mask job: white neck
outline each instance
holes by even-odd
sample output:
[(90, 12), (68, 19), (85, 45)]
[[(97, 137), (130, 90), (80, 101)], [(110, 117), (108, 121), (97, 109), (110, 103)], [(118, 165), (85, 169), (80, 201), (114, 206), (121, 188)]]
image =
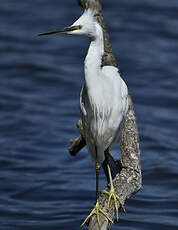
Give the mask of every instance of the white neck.
[(104, 53), (104, 49), (103, 32), (101, 26), (97, 23), (95, 24), (96, 30), (96, 34), (93, 40), (91, 41), (89, 49), (87, 55), (85, 59), (85, 77), (86, 85), (88, 89), (92, 87), (96, 84), (100, 81), (101, 77), (101, 67), (102, 57)]

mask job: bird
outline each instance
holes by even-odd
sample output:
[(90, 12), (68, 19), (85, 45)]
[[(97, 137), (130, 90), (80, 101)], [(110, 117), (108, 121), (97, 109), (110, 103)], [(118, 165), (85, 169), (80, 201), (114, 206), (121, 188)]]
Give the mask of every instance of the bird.
[[(101, 164), (108, 158), (109, 151), (118, 138), (128, 111), (129, 102), (128, 101), (128, 89), (126, 84), (120, 75), (118, 68), (111, 66), (102, 66), (102, 58), (104, 54), (104, 43), (103, 30), (101, 26), (97, 21), (96, 17), (97, 15), (97, 11), (89, 8), (84, 10), (83, 14), (70, 26), (66, 27), (65, 28), (39, 34), (41, 36), (62, 33), (74, 35), (83, 35), (89, 37), (90, 44), (84, 63), (84, 72), (85, 78), (84, 85), (81, 90), (80, 99), (81, 118), (83, 127), (84, 135), (90, 156), (95, 165), (96, 173), (96, 201), (93, 209), (81, 225), (82, 228), (94, 214), (95, 216), (96, 214), (98, 226), (101, 227), (100, 214), (102, 214), (113, 224), (113, 220), (102, 210), (98, 201), (99, 195), (98, 189), (99, 183), (99, 173)], [(108, 207), (109, 207), (111, 199), (114, 199), (116, 218), (118, 220), (118, 202), (125, 213), (125, 209), (119, 197), (116, 193), (113, 184), (109, 163), (107, 163), (107, 168), (109, 177), (110, 189), (101, 191), (108, 196)]]

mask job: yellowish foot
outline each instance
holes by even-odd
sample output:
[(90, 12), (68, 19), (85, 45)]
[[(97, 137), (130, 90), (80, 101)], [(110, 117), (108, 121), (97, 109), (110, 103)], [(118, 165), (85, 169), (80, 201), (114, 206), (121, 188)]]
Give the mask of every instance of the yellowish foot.
[(107, 165), (108, 169), (109, 178), (110, 182), (110, 190), (109, 192), (105, 190), (104, 190), (101, 192), (109, 196), (108, 202), (107, 206), (108, 204), (108, 209), (110, 204), (111, 198), (115, 199), (114, 200), (115, 209), (116, 215), (116, 220), (118, 221), (119, 218), (118, 213), (118, 208), (117, 201), (119, 202), (121, 209), (122, 207), (123, 212), (127, 213), (126, 212), (126, 211), (123, 204), (122, 203), (119, 197), (116, 193), (114, 189), (113, 183), (111, 175), (111, 173), (109, 165)]
[(108, 216), (101, 208), (98, 202), (98, 200), (94, 207), (92, 211), (91, 212), (84, 221), (81, 225), (81, 228), (85, 225), (88, 220), (94, 215), (96, 215), (97, 219), (97, 221), (99, 228), (101, 228), (100, 215), (99, 213), (103, 214), (113, 225), (113, 220), (109, 217)]
[(118, 208), (117, 201), (119, 202), (121, 209), (122, 207), (123, 212), (127, 212), (126, 211), (123, 204), (122, 203), (119, 197), (116, 193), (114, 189), (115, 188), (111, 188), (109, 192), (105, 190), (104, 190), (101, 192), (109, 196), (108, 203), (107, 205), (109, 209), (110, 202), (112, 197), (114, 200), (114, 202), (116, 214), (116, 220), (118, 221), (119, 218), (118, 213)]

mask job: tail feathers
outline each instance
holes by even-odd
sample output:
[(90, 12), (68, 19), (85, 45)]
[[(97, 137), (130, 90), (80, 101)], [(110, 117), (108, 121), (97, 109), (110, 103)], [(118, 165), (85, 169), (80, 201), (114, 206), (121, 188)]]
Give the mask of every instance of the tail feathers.
[(102, 164), (105, 158), (104, 151), (105, 150), (98, 148), (100, 147), (96, 147), (96, 145), (90, 145), (89, 147), (88, 145), (88, 150), (90, 154), (92, 160), (94, 163), (98, 162), (96, 163)]

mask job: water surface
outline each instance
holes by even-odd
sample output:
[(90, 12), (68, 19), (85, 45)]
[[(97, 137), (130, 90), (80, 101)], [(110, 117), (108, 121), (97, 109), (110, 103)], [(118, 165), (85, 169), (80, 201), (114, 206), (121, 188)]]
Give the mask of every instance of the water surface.
[[(95, 177), (94, 168), (85, 147), (76, 157), (71, 157), (68, 153), (69, 140), (78, 135), (75, 125), (80, 115), (79, 110), (79, 98), (80, 90), (84, 80), (83, 73), (83, 62), (88, 46), (88, 38), (59, 35), (40, 38), (35, 35), (39, 33), (69, 25), (82, 13), (75, 1), (62, 1), (32, 0), (24, 1), (2, 0), (0, 10), (1, 25), (0, 30), (0, 51), (1, 55), (0, 66), (0, 76), (1, 80), (0, 89), (0, 147), (0, 230), (71, 230), (79, 229), (81, 222), (88, 214), (95, 200)], [(144, 230), (178, 230), (178, 225), (178, 185), (177, 181), (178, 173), (178, 157), (177, 153), (178, 147), (177, 135), (178, 125), (178, 71), (177, 67), (178, 39), (178, 2), (171, 0), (154, 1), (150, 0), (118, 0), (102, 0), (104, 14), (110, 35), (113, 49), (134, 101), (141, 141), (141, 159), (143, 174), (143, 189), (126, 203), (127, 215), (120, 213), (120, 222), (114, 225), (111, 229)], [(104, 188), (106, 181), (105, 176), (101, 174), (100, 189)], [(112, 151), (118, 158), (118, 145)]]

